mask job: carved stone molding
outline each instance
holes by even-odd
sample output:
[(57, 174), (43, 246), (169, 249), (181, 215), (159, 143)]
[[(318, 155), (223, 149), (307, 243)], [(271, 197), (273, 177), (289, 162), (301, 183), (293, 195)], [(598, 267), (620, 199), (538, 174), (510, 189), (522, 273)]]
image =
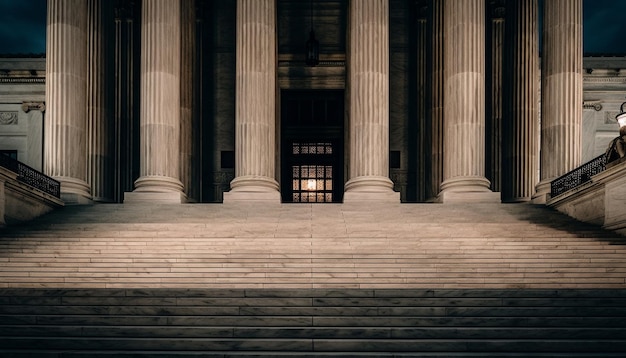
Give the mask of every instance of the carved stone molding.
[(594, 109), (595, 111), (599, 111), (603, 109), (601, 102), (599, 101), (584, 101), (583, 106), (584, 109)]
[(606, 111), (605, 114), (605, 124), (615, 124), (617, 123), (616, 118), (620, 111)]
[(597, 83), (601, 84), (612, 83), (617, 83), (622, 84), (626, 83), (626, 76), (612, 77), (602, 77), (588, 76), (584, 76), (583, 79), (584, 82), (590, 84)]
[(24, 112), (27, 113), (32, 110), (44, 112), (46, 108), (45, 107), (45, 103), (43, 102), (23, 102), (21, 107)]
[(10, 111), (12, 112), (0, 112), (0, 125), (17, 125), (18, 123), (18, 112), (14, 111)]

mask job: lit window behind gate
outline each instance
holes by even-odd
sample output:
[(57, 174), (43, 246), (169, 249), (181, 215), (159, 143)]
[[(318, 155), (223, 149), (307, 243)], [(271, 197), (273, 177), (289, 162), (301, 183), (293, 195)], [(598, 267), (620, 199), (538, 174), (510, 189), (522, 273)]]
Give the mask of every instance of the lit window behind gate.
[(284, 203), (340, 203), (343, 198), (344, 170), (344, 104), (345, 98), (343, 90), (281, 90), (281, 171), (281, 198)]
[[(292, 178), (293, 202), (333, 202), (333, 165), (292, 165)], [(318, 157), (327, 155), (332, 156), (333, 152), (332, 143), (293, 143), (292, 152), (294, 159), (302, 159), (302, 162), (307, 162), (306, 157), (314, 156)]]

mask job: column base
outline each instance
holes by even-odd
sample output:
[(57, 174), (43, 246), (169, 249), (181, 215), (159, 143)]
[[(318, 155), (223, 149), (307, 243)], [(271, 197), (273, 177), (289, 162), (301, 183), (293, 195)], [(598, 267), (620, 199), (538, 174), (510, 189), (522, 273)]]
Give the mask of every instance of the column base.
[(59, 181), (61, 185), (60, 188), (61, 200), (63, 200), (66, 205), (89, 205), (93, 204), (92, 198), (90, 192), (90, 186), (84, 181), (79, 179), (68, 177), (55, 177), (54, 179)]
[(349, 180), (345, 185), (345, 190), (343, 200), (344, 203), (349, 203), (354, 202), (359, 203), (368, 201), (375, 202), (400, 203), (400, 193), (393, 191), (393, 183), (389, 178), (380, 176), (361, 176)]
[(467, 191), (463, 192), (448, 191), (444, 192), (441, 192), (437, 198), (437, 202), (446, 204), (451, 203), (501, 203), (501, 193), (488, 191), (482, 192), (473, 192)]
[(144, 203), (148, 202), (159, 203), (173, 203), (180, 204), (186, 202), (186, 197), (183, 192), (183, 185), (178, 179), (164, 176), (143, 176), (135, 181), (135, 190), (132, 192), (128, 192), (124, 193), (124, 203)]
[(269, 204), (281, 204), (281, 196), (279, 190), (279, 185), (277, 181), (272, 178), (260, 176), (244, 176), (240, 177), (237, 177), (231, 181), (231, 191), (223, 193), (223, 201), (225, 204), (230, 203), (241, 203), (252, 202), (256, 203), (261, 202)]
[(485, 177), (473, 176), (471, 177), (457, 177), (445, 180), (441, 186), (441, 191), (438, 196), (436, 202), (443, 203), (501, 203), (501, 193), (497, 192), (492, 192), (490, 189), (490, 183)]
[(134, 192), (157, 192), (161, 193), (166, 192), (179, 192), (179, 193), (183, 191), (183, 185), (178, 179), (170, 177), (164, 176), (148, 175), (150, 176), (143, 176), (136, 180), (134, 184), (135, 188)]
[(539, 182), (536, 186), (536, 192), (533, 196), (531, 200), (532, 204), (546, 204), (551, 197), (551, 183), (552, 179), (548, 180), (543, 180)]
[(186, 196), (181, 192), (176, 192), (172, 191), (168, 192), (157, 192), (136, 191), (132, 192), (125, 192), (123, 200), (124, 204), (144, 203), (177, 204), (186, 203)]

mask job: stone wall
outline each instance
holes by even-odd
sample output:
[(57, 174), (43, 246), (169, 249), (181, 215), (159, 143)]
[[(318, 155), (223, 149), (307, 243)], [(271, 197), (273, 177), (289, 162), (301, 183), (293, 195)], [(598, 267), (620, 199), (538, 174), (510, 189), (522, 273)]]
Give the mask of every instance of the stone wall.
[(17, 150), (17, 159), (35, 169), (41, 171), (43, 154), (43, 125), (45, 110), (43, 105), (45, 90), (45, 58), (1, 58), (0, 63), (0, 150)]

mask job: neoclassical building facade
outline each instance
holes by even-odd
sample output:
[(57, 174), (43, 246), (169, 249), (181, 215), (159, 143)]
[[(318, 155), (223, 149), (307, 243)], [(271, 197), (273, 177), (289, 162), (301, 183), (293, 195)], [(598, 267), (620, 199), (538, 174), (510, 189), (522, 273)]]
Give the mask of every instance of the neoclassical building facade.
[[(539, 9), (537, 0), (234, 0), (230, 1), (166, 0), (107, 1), (101, 0), (48, 0), (48, 14), (42, 170), (61, 182), (61, 193), (67, 202), (150, 200), (205, 202), (265, 200), (276, 202), (321, 202), (384, 201), (409, 202), (502, 201), (506, 202), (545, 201), (551, 180), (576, 167), (610, 140), (611, 134), (596, 140), (596, 133), (608, 127), (587, 130), (594, 120), (583, 126), (583, 115), (592, 119), (602, 98), (583, 98), (582, 0), (550, 0)], [(313, 66), (305, 63), (306, 43), (313, 35), (319, 43), (319, 62)], [(619, 108), (619, 96), (612, 96), (602, 112)], [(543, 11), (543, 28), (538, 27), (539, 11)]]

